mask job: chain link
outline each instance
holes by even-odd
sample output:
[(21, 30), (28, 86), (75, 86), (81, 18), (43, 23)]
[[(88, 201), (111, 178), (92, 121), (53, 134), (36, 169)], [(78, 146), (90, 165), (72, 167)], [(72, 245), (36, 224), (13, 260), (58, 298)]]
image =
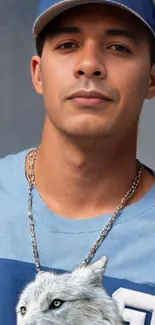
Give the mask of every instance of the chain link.
[[(112, 215), (108, 223), (103, 229), (101, 233), (90, 250), (88, 254), (85, 258), (80, 265), (80, 267), (85, 266), (91, 261), (95, 254), (97, 250), (100, 246), (107, 235), (113, 226), (116, 220), (121, 213), (124, 208), (126, 204), (131, 198), (134, 194), (140, 182), (143, 169), (143, 167), (139, 161), (137, 161), (137, 173), (135, 178), (130, 188), (121, 201), (116, 210)], [(35, 231), (35, 227), (32, 209), (33, 203), (33, 189), (35, 185), (35, 176), (34, 167), (38, 149), (29, 152), (26, 158), (25, 163), (25, 167), (27, 166), (28, 171), (26, 174), (29, 185), (28, 190), (28, 211), (29, 225), (32, 244), (34, 260), (35, 260), (35, 263), (37, 274), (40, 270), (40, 263), (38, 251)]]

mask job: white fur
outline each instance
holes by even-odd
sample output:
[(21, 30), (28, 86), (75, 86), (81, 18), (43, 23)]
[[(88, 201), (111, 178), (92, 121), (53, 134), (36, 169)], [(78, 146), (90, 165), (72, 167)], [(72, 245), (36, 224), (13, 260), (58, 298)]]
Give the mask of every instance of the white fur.
[[(27, 285), (20, 297), (16, 310), (17, 312), (17, 325), (121, 325), (122, 321), (115, 302), (109, 297), (103, 288), (102, 283), (102, 278), (105, 267), (106, 258), (104, 257), (92, 265), (75, 269), (72, 273), (67, 273), (59, 275), (52, 272), (40, 272), (34, 281)], [(60, 299), (65, 302), (58, 308), (54, 309), (50, 309), (51, 302), (56, 299)], [(21, 307), (25, 307), (26, 311), (25, 315), (21, 315)]]

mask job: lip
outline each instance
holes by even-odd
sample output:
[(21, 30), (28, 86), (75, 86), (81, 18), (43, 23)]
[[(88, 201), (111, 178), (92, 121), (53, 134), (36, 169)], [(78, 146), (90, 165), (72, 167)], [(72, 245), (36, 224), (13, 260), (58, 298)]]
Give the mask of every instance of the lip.
[(96, 102), (108, 101), (108, 102), (112, 101), (112, 99), (106, 95), (104, 93), (97, 90), (88, 90), (83, 89), (76, 91), (71, 94), (68, 98), (69, 99), (76, 99), (80, 98), (82, 101), (82, 99), (86, 101), (86, 100), (91, 102), (92, 100), (92, 102), (96, 100)]

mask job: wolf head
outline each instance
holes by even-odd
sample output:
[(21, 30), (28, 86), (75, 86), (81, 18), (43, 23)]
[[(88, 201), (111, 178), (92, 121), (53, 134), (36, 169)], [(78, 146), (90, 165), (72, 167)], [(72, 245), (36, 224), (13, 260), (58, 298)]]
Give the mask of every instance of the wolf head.
[(106, 260), (105, 256), (98, 261), (86, 267), (80, 267), (76, 269), (71, 273), (66, 273), (59, 275), (52, 272), (40, 272), (34, 281), (27, 285), (21, 295), (16, 309), (17, 315), (17, 325), (121, 325), (122, 323), (117, 307), (114, 301), (108, 296), (103, 287), (102, 278), (105, 268)]

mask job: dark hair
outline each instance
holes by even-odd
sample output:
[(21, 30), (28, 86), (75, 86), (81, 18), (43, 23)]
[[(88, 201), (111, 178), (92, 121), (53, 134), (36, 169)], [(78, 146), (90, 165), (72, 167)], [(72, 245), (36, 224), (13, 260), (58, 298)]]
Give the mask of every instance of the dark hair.
[(54, 27), (54, 25), (53, 27), (54, 23), (55, 19), (53, 20), (48, 24), (47, 24), (37, 37), (35, 41), (36, 48), (38, 56), (40, 57), (42, 56), (43, 46), (44, 48), (44, 43), (46, 38), (51, 32)]
[(155, 39), (153, 35), (151, 35), (153, 34), (149, 32), (149, 38), (150, 52), (151, 66), (155, 63)]
[[(42, 53), (44, 45), (45, 40), (47, 36), (51, 33), (54, 28), (54, 23), (55, 19), (47, 25), (41, 32), (37, 38), (36, 37), (35, 43), (38, 56), (42, 57)], [(155, 62), (155, 39), (151, 32), (147, 30), (149, 29), (147, 27), (146, 30), (148, 35), (149, 41), (150, 53), (151, 67)]]

